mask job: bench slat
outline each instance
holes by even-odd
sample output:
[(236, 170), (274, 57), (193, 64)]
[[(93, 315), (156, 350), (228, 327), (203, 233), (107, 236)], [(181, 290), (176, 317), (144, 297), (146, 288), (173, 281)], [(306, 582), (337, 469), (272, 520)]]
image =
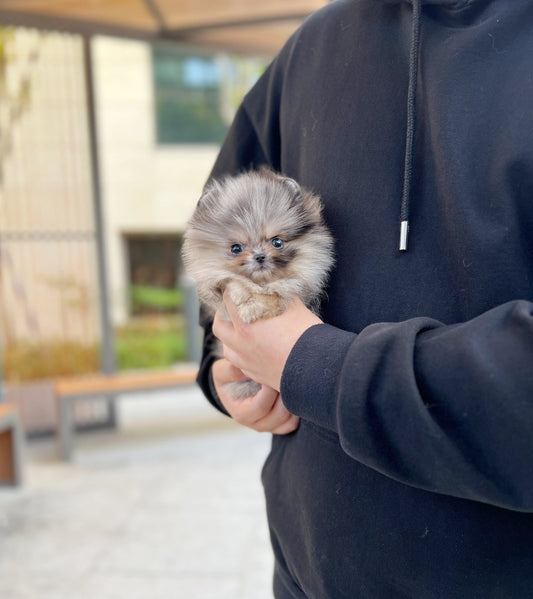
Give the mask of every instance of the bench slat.
[(142, 389), (161, 388), (190, 384), (194, 384), (198, 370), (194, 367), (184, 369), (176, 369), (175, 371), (123, 372), (107, 375), (103, 374), (60, 378), (55, 381), (55, 397), (78, 396), (102, 393), (116, 393)]

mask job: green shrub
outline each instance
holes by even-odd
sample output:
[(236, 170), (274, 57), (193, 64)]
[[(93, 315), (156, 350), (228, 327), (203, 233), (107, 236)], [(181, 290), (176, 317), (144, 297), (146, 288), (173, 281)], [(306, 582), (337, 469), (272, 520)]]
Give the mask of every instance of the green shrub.
[(119, 369), (131, 369), (165, 367), (186, 359), (186, 340), (182, 330), (175, 324), (170, 329), (159, 326), (148, 326), (144, 323), (133, 323), (120, 329), (116, 334), (115, 345)]
[(184, 295), (182, 290), (175, 288), (168, 289), (151, 286), (134, 285), (130, 287), (130, 294), (133, 312), (136, 313), (147, 310), (158, 311), (167, 311), (171, 310), (175, 312), (182, 308), (184, 301)]

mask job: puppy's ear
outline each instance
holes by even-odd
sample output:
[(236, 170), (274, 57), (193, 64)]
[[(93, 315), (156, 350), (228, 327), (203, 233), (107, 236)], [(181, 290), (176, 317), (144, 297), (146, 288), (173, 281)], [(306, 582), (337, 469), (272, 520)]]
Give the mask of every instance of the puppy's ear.
[(197, 207), (197, 211), (209, 210), (214, 201), (218, 198), (221, 192), (221, 183), (216, 180), (212, 180), (207, 183), (203, 190), (202, 194), (198, 202)]
[(307, 190), (304, 190), (301, 197), (301, 205), (304, 211), (305, 216), (308, 222), (318, 226), (322, 221), (322, 204), (320, 197)]
[(294, 179), (287, 177), (282, 177), (281, 180), (284, 185), (288, 188), (295, 197), (296, 198), (300, 198), (302, 194), (302, 191), (300, 186)]
[(265, 178), (269, 178), (274, 181), (278, 181), (287, 188), (291, 195), (295, 199), (301, 199), (302, 194), (302, 190), (299, 184), (295, 180), (280, 173), (275, 172), (270, 168), (264, 165), (259, 168), (258, 173)]

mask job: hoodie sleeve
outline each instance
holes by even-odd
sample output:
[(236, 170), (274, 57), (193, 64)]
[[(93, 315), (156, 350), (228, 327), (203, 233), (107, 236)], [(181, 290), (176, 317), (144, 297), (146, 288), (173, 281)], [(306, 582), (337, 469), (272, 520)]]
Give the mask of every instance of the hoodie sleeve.
[(281, 394), (288, 409), (303, 418), (337, 433), (343, 450), (354, 459), (398, 481), (430, 491), (479, 501), (520, 511), (533, 511), (533, 303), (517, 301), (499, 306), (465, 323), (445, 326), (435, 320), (418, 318), (398, 323), (372, 324), (358, 334), (348, 333), (327, 325), (318, 325), (305, 332), (292, 351), (283, 373)]

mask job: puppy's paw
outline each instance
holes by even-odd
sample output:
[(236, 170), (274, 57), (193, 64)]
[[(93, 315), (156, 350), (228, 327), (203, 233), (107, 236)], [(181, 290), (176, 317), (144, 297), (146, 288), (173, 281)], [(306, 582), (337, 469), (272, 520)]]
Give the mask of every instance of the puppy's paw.
[(240, 306), (250, 301), (251, 295), (249, 291), (245, 287), (234, 282), (230, 282), (227, 286), (227, 291), (231, 300), (236, 306)]
[(238, 310), (240, 318), (246, 323), (250, 323), (263, 317), (265, 314), (264, 306), (259, 302), (251, 300), (249, 302), (242, 304), (238, 306)]
[(240, 317), (246, 323), (250, 323), (261, 318), (271, 318), (280, 314), (285, 310), (288, 304), (288, 300), (276, 293), (262, 293), (251, 290), (236, 282), (229, 282), (227, 288), (229, 297), (236, 306)]

